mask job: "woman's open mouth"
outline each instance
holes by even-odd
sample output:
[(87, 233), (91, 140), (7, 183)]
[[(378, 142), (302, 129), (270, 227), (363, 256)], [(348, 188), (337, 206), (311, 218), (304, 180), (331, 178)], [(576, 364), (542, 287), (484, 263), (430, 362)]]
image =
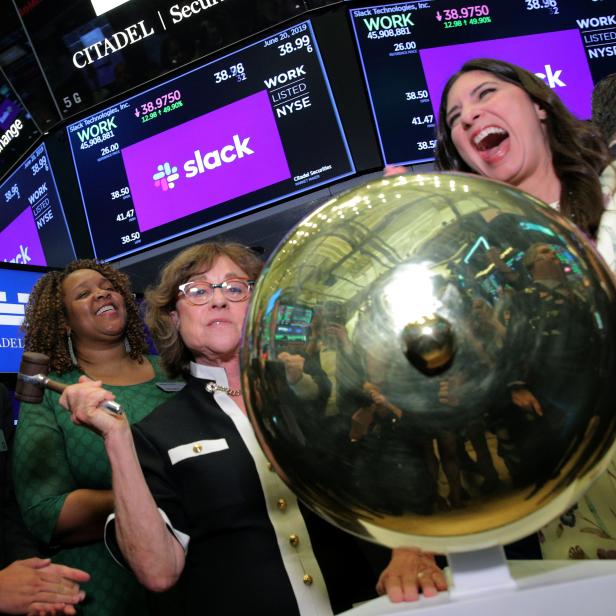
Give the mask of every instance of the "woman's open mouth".
[(115, 306), (111, 304), (107, 304), (99, 308), (96, 312), (96, 316), (101, 316), (99, 315), (105, 314), (109, 312), (115, 312), (116, 310)]
[(499, 158), (506, 153), (506, 149), (502, 145), (509, 137), (509, 133), (505, 130), (499, 127), (493, 126), (488, 126), (479, 131), (472, 139), (472, 143), (482, 158), (485, 162), (494, 162), (494, 159)]

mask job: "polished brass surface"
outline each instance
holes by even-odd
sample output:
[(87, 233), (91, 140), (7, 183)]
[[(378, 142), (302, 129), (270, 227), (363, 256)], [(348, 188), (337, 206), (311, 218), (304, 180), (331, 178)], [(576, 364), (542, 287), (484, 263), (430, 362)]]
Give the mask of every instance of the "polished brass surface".
[(308, 506), (345, 530), (388, 545), (413, 545), (432, 550), (458, 552), (509, 542), (533, 532), (575, 502), (606, 464), (614, 449), (616, 385), (616, 294), (610, 274), (587, 240), (560, 215), (533, 198), (503, 184), (464, 174), (399, 175), (366, 184), (328, 202), (297, 225), (273, 255), (254, 291), (242, 351), (242, 379), (249, 415), (272, 466)]

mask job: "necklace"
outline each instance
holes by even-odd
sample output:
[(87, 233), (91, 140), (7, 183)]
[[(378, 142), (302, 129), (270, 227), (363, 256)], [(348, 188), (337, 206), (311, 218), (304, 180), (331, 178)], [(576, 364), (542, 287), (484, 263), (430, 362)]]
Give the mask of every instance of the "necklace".
[(234, 396), (236, 397), (241, 395), (241, 391), (236, 389), (231, 389), (225, 386), (220, 385), (210, 380), (205, 386), (206, 391), (209, 393), (213, 393), (217, 391), (221, 392), (226, 393), (230, 396)]

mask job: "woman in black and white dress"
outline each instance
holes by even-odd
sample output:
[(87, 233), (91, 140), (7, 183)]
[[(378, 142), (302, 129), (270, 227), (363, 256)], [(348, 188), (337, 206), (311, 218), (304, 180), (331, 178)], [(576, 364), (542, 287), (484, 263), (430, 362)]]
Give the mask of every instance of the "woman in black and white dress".
[[(148, 322), (159, 347), (163, 364), (171, 375), (185, 374), (187, 387), (131, 430), (124, 420), (97, 408), (98, 403), (113, 396), (87, 380), (67, 390), (61, 400), (70, 409), (75, 422), (85, 424), (102, 434), (113, 471), (116, 514), (107, 534), (111, 544), (116, 540), (126, 560), (141, 582), (152, 591), (162, 591), (177, 585), (185, 606), (177, 613), (194, 613), (198, 608), (216, 614), (329, 614), (348, 609), (356, 602), (371, 598), (377, 576), (372, 574), (367, 547), (318, 518), (302, 506), (269, 465), (250, 424), (241, 394), (239, 354), (242, 327), (252, 287), (261, 269), (261, 261), (250, 250), (238, 245), (207, 244), (186, 249), (164, 268), (159, 285), (148, 293)], [(409, 549), (397, 549), (379, 579), (378, 590), (396, 601), (417, 599), (418, 589), (431, 596), (446, 585), (432, 556)]]

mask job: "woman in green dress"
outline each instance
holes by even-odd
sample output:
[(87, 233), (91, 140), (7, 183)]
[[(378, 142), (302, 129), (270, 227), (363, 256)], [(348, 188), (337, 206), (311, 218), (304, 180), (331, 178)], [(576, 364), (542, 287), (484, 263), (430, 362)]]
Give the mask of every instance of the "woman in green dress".
[[(102, 542), (105, 520), (114, 508), (110, 470), (102, 439), (90, 431), (81, 429), (72, 423), (69, 415), (58, 403), (58, 394), (46, 390), (41, 405), (22, 404), (15, 442), (13, 472), (16, 493), (25, 522), (32, 532), (50, 548), (54, 561), (87, 570), (92, 580), (84, 586), (86, 598), (79, 608), (79, 613), (88, 615), (131, 616), (146, 613), (145, 591), (131, 574), (113, 561)], [(91, 260), (72, 262), (63, 272), (49, 272), (37, 283), (31, 295), (24, 322), (26, 350), (44, 353), (50, 357), (51, 378), (69, 384), (75, 383), (84, 375), (98, 381), (111, 391), (124, 409), (130, 423), (140, 421), (153, 409), (163, 403), (168, 395), (159, 385), (163, 378), (156, 358), (147, 355), (147, 346), (143, 326), (126, 276), (108, 265)]]

